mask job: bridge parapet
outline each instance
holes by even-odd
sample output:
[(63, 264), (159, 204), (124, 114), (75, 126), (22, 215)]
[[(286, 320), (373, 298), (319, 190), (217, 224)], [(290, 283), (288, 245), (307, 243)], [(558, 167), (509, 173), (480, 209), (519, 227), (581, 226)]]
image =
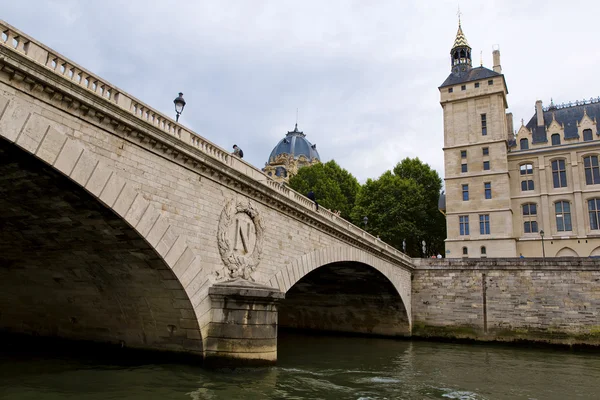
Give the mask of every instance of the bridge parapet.
[[(390, 258), (407, 268), (412, 269), (412, 259), (391, 246), (331, 212), (322, 208), (316, 214), (315, 205), (311, 200), (271, 179), (259, 169), (239, 158), (232, 156), (229, 152), (199, 135), (189, 130), (177, 122), (84, 68), (0, 19), (0, 49), (6, 49), (11, 53), (16, 53), (66, 81), (54, 80), (42, 83), (56, 86), (52, 89), (66, 93), (64, 98), (69, 101), (73, 101), (77, 94), (70, 85), (84, 89), (85, 94), (98, 97), (92, 103), (88, 102), (87, 106), (92, 107), (100, 105), (105, 106), (95, 111), (95, 116), (109, 121), (111, 125), (130, 132), (135, 129), (153, 132), (157, 130), (168, 135), (171, 139), (164, 146), (170, 146), (175, 142), (187, 152), (186, 157), (194, 153), (188, 151), (188, 146), (216, 161), (221, 164), (220, 171), (228, 173), (235, 179), (240, 175), (250, 178), (253, 186), (261, 186), (280, 195), (274, 198), (283, 197), (286, 203), (292, 202), (296, 208), (309, 218), (325, 224), (330, 229), (336, 230), (373, 249), (379, 254)], [(124, 121), (121, 115), (124, 112), (134, 117), (137, 126), (131, 127), (131, 117)], [(18, 58), (9, 66), (7, 60), (3, 60), (5, 67), (12, 68), (21, 66)], [(107, 102), (121, 110), (116, 113), (110, 113), (114, 108), (106, 106)], [(164, 135), (158, 135), (151, 140), (163, 140)], [(35, 86), (35, 79), (29, 79)], [(86, 99), (77, 99), (83, 103)], [(141, 132), (140, 136), (147, 135)], [(222, 165), (229, 167), (223, 169)]]

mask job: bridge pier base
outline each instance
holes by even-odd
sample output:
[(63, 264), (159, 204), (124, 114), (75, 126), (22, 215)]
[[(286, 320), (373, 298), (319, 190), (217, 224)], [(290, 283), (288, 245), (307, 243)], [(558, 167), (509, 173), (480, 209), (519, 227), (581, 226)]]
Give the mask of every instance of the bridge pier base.
[(278, 302), (284, 298), (284, 294), (278, 289), (240, 279), (236, 279), (229, 281), (215, 284), (209, 290), (211, 305), (211, 321), (207, 330), (208, 334), (205, 339), (204, 354), (204, 365), (210, 367), (240, 367), (274, 365), (277, 360), (277, 324), (278, 316), (277, 312)]

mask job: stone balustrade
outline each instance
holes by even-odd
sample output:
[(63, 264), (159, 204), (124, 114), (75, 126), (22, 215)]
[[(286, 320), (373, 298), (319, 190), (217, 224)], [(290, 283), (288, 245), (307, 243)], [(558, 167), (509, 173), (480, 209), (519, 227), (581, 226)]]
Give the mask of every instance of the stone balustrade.
[[(147, 124), (196, 149), (202, 153), (230, 167), (260, 184), (266, 185), (272, 190), (287, 198), (308, 211), (315, 211), (315, 205), (311, 200), (289, 188), (274, 181), (260, 170), (243, 160), (233, 156), (227, 151), (197, 134), (189, 130), (171, 118), (163, 114), (65, 57), (10, 25), (4, 21), (0, 19), (0, 45), (23, 55), (34, 62), (43, 66), (63, 79), (88, 90), (104, 101), (112, 103)], [(411, 265), (412, 259), (396, 249), (326, 209), (320, 208), (318, 213), (311, 216), (326, 220), (334, 224), (339, 230), (349, 232), (372, 247), (390, 256), (403, 261), (403, 264)]]

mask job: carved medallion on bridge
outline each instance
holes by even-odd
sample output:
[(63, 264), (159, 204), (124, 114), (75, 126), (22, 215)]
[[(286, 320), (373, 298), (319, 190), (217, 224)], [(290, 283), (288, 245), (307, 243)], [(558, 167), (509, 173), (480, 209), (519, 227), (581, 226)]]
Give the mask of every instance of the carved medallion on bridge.
[(254, 281), (251, 275), (258, 265), (261, 259), (264, 237), (264, 228), (262, 219), (259, 211), (253, 203), (247, 200), (232, 199), (227, 204), (221, 214), (218, 227), (218, 245), (221, 257), (225, 265), (222, 271), (217, 271), (217, 280), (241, 278)]

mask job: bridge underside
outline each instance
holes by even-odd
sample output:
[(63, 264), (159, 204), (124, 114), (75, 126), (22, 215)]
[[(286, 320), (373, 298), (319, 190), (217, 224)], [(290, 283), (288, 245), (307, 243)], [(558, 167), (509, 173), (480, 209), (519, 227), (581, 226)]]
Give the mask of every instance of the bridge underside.
[(406, 310), (401, 298), (389, 280), (374, 268), (355, 262), (339, 262), (326, 265), (314, 270), (299, 281), (286, 293), (285, 299), (279, 306), (279, 328), (302, 329), (320, 331), (392, 336), (410, 336), (410, 325)]
[(50, 167), (7, 141), (0, 139), (0, 331), (120, 344), (129, 347), (202, 353), (201, 339), (187, 339), (185, 332), (199, 327), (180, 326), (181, 318), (196, 321), (190, 301), (172, 271), (136, 231), (79, 186)]

